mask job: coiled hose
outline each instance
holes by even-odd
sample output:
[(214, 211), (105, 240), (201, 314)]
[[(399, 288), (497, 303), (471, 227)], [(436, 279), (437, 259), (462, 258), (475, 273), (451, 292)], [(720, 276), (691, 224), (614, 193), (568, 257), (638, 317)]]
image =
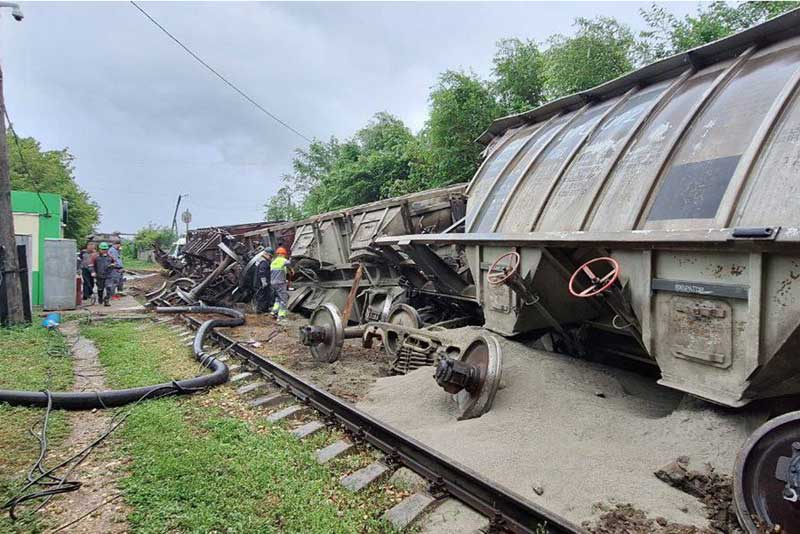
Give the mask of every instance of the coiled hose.
[(209, 329), (221, 326), (226, 327), (238, 326), (244, 324), (246, 318), (242, 312), (230, 308), (206, 306), (201, 304), (196, 306), (168, 307), (158, 307), (154, 310), (158, 313), (214, 313), (230, 317), (223, 319), (211, 319), (204, 322), (196, 333), (193, 344), (193, 351), (196, 359), (205, 367), (210, 369), (212, 373), (188, 379), (135, 388), (90, 392), (54, 392), (48, 393), (42, 392), (15, 390), (0, 390), (0, 401), (16, 406), (48, 407), (48, 403), (52, 402), (52, 409), (79, 410), (98, 409), (116, 407), (135, 402), (143, 398), (156, 398), (199, 391), (225, 383), (229, 373), (226, 365), (212, 356), (205, 354), (203, 347), (204, 339)]

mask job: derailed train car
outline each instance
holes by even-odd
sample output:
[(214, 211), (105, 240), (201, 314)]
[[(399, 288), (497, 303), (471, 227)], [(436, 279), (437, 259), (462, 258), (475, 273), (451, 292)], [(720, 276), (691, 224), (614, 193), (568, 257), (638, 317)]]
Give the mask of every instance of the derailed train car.
[[(503, 336), (544, 335), (557, 351), (592, 356), (611, 354), (658, 366), (661, 384), (733, 409), (757, 400), (800, 395), (800, 75), (800, 13), (795, 11), (736, 35), (659, 62), (601, 86), (495, 122), (480, 139), (488, 145), (486, 158), (466, 191), (468, 200), (464, 234), (396, 236), (376, 239), (382, 246), (458, 244), (464, 249), (488, 330)], [(800, 533), (800, 412), (790, 412), (765, 424), (744, 446), (737, 463), (735, 497), (740, 523), (752, 533), (762, 527)], [(453, 394), (475, 384), (491, 371), (491, 345), (474, 358), (440, 356), (436, 380)]]
[[(359, 265), (363, 265), (363, 287), (394, 288), (393, 291), (381, 292), (381, 303), (375, 302), (371, 307), (375, 309), (389, 308), (395, 292), (403, 290), (398, 284), (403, 266), (393, 262), (397, 258), (388, 259), (383, 251), (375, 250), (372, 246), (375, 239), (387, 235), (441, 233), (465, 216), (464, 184), (454, 186), (401, 196), (315, 216), (306, 220), (273, 226), (263, 233), (273, 247), (277, 246), (277, 233), (293, 227), (295, 234), (294, 241), (291, 245), (291, 254), (296, 273), (293, 283), (295, 289), (289, 301), (290, 310), (301, 308), (311, 312), (324, 302), (345, 306), (347, 297)], [(456, 271), (467, 272), (458, 246), (446, 244), (436, 247), (436, 255)], [(358, 309), (357, 316), (376, 317), (375, 312), (370, 316), (366, 309)]]
[[(279, 234), (292, 228), (295, 237), (291, 249), (293, 275), (289, 303), (290, 310), (311, 313), (310, 328), (301, 332), (301, 339), (311, 346), (314, 357), (326, 361), (336, 361), (345, 337), (362, 337), (363, 328), (346, 328), (351, 322), (357, 325), (376, 320), (416, 328), (427, 326), (481, 323), (482, 318), (478, 302), (470, 291), (474, 287), (462, 245), (447, 243), (435, 246), (397, 245), (374, 247), (375, 241), (381, 237), (412, 233), (441, 235), (461, 231), (466, 212), (464, 183), (388, 199), (323, 214), (301, 221), (277, 225), (247, 234), (251, 238), (259, 236), (272, 247), (277, 247)], [(402, 372), (434, 362), (430, 353), (416, 358), (398, 358), (392, 367), (395, 371)]]

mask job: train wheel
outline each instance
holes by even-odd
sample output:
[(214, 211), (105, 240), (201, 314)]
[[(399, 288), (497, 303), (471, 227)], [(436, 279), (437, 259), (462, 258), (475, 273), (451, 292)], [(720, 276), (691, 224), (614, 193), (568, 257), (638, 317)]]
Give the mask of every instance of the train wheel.
[[(387, 323), (408, 328), (419, 329), (422, 325), (422, 321), (416, 309), (407, 304), (399, 303), (391, 307), (386, 319)], [(405, 336), (399, 335), (394, 331), (385, 331), (383, 337), (383, 344), (386, 351), (389, 356), (396, 358), (398, 354)]]
[(458, 420), (469, 419), (479, 417), (490, 410), (500, 383), (502, 370), (502, 351), (499, 343), (495, 337), (490, 335), (481, 335), (468, 346), (458, 362), (450, 359), (441, 359), (437, 368), (435, 376), (437, 383), (447, 391), (453, 394), (458, 406)]
[(756, 534), (764, 532), (800, 532), (800, 465), (800, 411), (794, 411), (770, 420), (756, 430), (744, 444), (737, 458), (734, 474), (734, 501), (739, 522), (749, 533)]
[(336, 306), (331, 303), (326, 303), (314, 310), (310, 318), (309, 326), (316, 329), (324, 333), (323, 338), (314, 344), (310, 345), (310, 350), (315, 359), (319, 361), (331, 363), (337, 361), (341, 352), (344, 340), (344, 327), (341, 314)]

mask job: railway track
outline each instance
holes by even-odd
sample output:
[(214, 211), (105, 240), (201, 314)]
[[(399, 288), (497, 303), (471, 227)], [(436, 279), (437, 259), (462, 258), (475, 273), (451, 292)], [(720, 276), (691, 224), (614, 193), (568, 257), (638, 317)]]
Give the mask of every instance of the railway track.
[[(550, 534), (585, 533), (586, 531), (562, 517), (537, 505), (508, 489), (485, 478), (477, 473), (369, 415), (352, 405), (312, 384), (218, 331), (209, 331), (206, 339), (226, 349), (228, 353), (243, 361), (246, 366), (254, 370), (305, 406), (318, 412), (326, 424), (341, 427), (355, 443), (366, 444), (382, 452), (385, 456), (381, 463), (391, 469), (406, 467), (426, 480), (429, 484), (427, 495), (420, 497), (417, 493), (406, 499), (441, 499), (450, 496), (486, 517), (491, 532), (511, 532), (523, 534)], [(190, 315), (180, 315), (180, 320), (195, 331), (203, 323)], [(415, 503), (403, 501), (399, 505), (412, 509)]]

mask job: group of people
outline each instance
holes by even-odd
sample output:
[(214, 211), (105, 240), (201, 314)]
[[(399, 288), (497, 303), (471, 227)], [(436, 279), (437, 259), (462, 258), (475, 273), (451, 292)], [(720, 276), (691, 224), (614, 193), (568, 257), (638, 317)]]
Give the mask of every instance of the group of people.
[[(274, 250), (270, 247), (266, 247), (260, 254), (260, 260), (257, 264), (256, 275), (259, 287), (255, 297), (257, 312), (264, 312), (270, 309), (273, 317), (280, 321), (286, 317), (288, 301), (288, 281), (287, 270), (290, 266), (287, 250), (282, 246)], [(271, 309), (268, 304), (272, 301)]]
[[(117, 292), (122, 290), (124, 281), (121, 243), (116, 242), (111, 245), (102, 241), (97, 247), (94, 242), (89, 242), (81, 252), (79, 258), (83, 282), (83, 300), (88, 301), (93, 298), (95, 286), (97, 291), (97, 302), (110, 307), (110, 300), (119, 298)], [(258, 288), (255, 298), (257, 312), (270, 311), (272, 316), (278, 320), (282, 320), (286, 317), (288, 308), (288, 276), (287, 271), (291, 264), (286, 248), (279, 246), (276, 251), (267, 246), (261, 253), (256, 268), (256, 276)]]
[(110, 245), (106, 242), (102, 242), (96, 247), (94, 242), (89, 242), (80, 254), (80, 264), (83, 283), (82, 294), (84, 301), (90, 301), (94, 294), (95, 285), (97, 290), (97, 302), (110, 307), (110, 300), (119, 298), (117, 292), (122, 291), (124, 282), (123, 271), (123, 264), (120, 241)]

